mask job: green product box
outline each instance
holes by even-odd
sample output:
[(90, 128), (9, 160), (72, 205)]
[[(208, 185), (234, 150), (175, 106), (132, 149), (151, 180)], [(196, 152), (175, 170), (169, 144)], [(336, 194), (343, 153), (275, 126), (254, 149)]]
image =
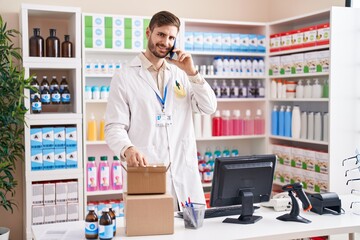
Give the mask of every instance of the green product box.
[(125, 42), (124, 47), (126, 49), (132, 49), (132, 39), (130, 38), (125, 38)]
[(92, 27), (93, 19), (93, 17), (91, 16), (86, 16), (83, 18), (85, 18), (84, 22), (85, 20), (85, 27)]
[(132, 27), (132, 19), (130, 18), (125, 18), (125, 28), (127, 28), (131, 29)]
[(143, 49), (146, 49), (147, 48), (148, 40), (149, 39), (145, 38), (143, 40)]
[(150, 19), (143, 19), (143, 23), (144, 29), (145, 31), (146, 29), (149, 25), (150, 21)]
[(93, 28), (91, 27), (85, 27), (85, 35), (84, 33), (85, 38), (92, 38), (93, 36)]
[(111, 38), (105, 38), (105, 48), (110, 49), (114, 48), (113, 47), (113, 39)]
[(130, 28), (125, 28), (124, 31), (125, 29), (124, 34), (124, 38), (126, 39), (129, 38), (127, 39), (132, 39), (132, 29)]
[(93, 48), (93, 39), (91, 38), (85, 38), (85, 48)]
[(104, 20), (105, 26), (105, 28), (112, 28), (113, 26), (113, 18), (111, 17), (105, 17), (105, 22)]
[(111, 28), (105, 28), (105, 39), (108, 38), (112, 40), (113, 38), (113, 29)]

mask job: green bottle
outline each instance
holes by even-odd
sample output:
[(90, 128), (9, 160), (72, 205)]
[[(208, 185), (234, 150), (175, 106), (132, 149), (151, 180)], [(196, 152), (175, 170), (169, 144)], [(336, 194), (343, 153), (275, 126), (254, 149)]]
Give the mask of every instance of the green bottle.
[(325, 98), (328, 98), (329, 96), (329, 86), (327, 78), (324, 82), (323, 89), (323, 96), (321, 97)]

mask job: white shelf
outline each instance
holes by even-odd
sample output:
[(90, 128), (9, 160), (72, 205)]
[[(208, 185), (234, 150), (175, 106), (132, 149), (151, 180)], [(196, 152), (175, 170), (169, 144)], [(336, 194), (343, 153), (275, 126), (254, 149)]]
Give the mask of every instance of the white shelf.
[(89, 100), (85, 100), (85, 103), (89, 104), (94, 103), (106, 103), (109, 101), (106, 99), (97, 99), (99, 100), (87, 99)]
[(107, 145), (106, 141), (102, 141), (98, 140), (100, 141), (87, 141), (86, 140), (85, 145)]
[(276, 99), (272, 98), (271, 100), (270, 98), (270, 101), (275, 102), (329, 102), (329, 99), (327, 98), (298, 98), (282, 99)]
[(220, 136), (214, 137), (202, 138), (198, 138), (195, 140), (200, 141), (211, 141), (228, 140), (238, 140), (255, 139), (261, 139), (265, 138), (265, 135), (243, 135), (239, 136)]
[(54, 124), (54, 121), (60, 120), (73, 120), (71, 121), (77, 120), (81, 120), (82, 118), (82, 114), (68, 113), (41, 113), (39, 114), (26, 114), (26, 116), (25, 117), (27, 122), (33, 122), (46, 121), (48, 125), (49, 124)]
[(297, 139), (289, 137), (274, 136), (270, 136), (271, 139), (285, 140), (286, 141), (294, 142), (309, 143), (314, 144), (327, 146), (328, 144), (328, 142), (323, 141), (319, 141), (303, 139)]
[(266, 55), (265, 53), (251, 52), (233, 52), (215, 51), (188, 51), (190, 54), (195, 55), (214, 56), (230, 56), (249, 57), (265, 57)]
[(131, 55), (138, 54), (145, 50), (141, 50), (125, 49), (106, 49), (88, 48), (84, 48), (83, 50), (85, 54), (93, 53), (96, 54), (116, 54), (120, 53), (123, 54), (127, 54)]
[(81, 59), (79, 58), (64, 58), (58, 57), (60, 58), (48, 57), (24, 57), (23, 64), (24, 68), (39, 69), (76, 69), (80, 67), (81, 67)]
[(85, 74), (84, 77), (87, 78), (111, 78), (115, 75), (113, 74)]
[(231, 75), (225, 75), (227, 76), (221, 75), (204, 75), (202, 76), (206, 79), (266, 79), (266, 76), (247, 76)]
[(268, 55), (271, 56), (278, 56), (290, 54), (306, 52), (311, 51), (315, 51), (320, 50), (329, 49), (330, 45), (328, 44), (326, 45), (322, 45), (310, 47), (301, 48), (288, 50), (280, 51), (276, 52), (272, 52)]
[(217, 102), (265, 102), (265, 98), (217, 98)]
[[(83, 171), (82, 168), (75, 168), (73, 169), (60, 169), (56, 170), (56, 169), (52, 170), (48, 170), (32, 171), (26, 173), (26, 181), (32, 181), (30, 182), (38, 181), (42, 181), (65, 180), (82, 178)], [(78, 164), (81, 164), (80, 160)]]
[(87, 191), (86, 194), (88, 196), (98, 196), (109, 195), (122, 194), (123, 192), (122, 188), (121, 190), (115, 190), (99, 191)]
[(274, 75), (270, 76), (269, 75), (270, 79), (281, 78), (299, 78), (314, 77), (325, 76), (329, 76), (329, 72), (323, 72), (319, 73), (309, 73), (299, 74), (283, 75), (278, 75), (274, 76)]

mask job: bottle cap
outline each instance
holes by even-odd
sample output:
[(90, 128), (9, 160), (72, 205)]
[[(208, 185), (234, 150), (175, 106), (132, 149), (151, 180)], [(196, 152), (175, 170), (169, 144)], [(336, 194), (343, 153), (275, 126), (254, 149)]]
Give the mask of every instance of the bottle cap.
[(252, 110), (248, 109), (246, 111), (246, 116), (249, 117), (251, 116), (251, 111)]
[(91, 156), (92, 157), (88, 157), (88, 161), (95, 161), (95, 157)]
[(118, 156), (114, 156), (113, 159), (115, 161), (119, 161), (119, 160)]
[(241, 113), (239, 109), (235, 110), (233, 110), (233, 116), (238, 117), (242, 116), (241, 115)]
[(101, 156), (100, 159), (102, 161), (107, 161), (107, 156)]
[(261, 116), (262, 114), (262, 113), (261, 109), (257, 109), (256, 114), (257, 116)]

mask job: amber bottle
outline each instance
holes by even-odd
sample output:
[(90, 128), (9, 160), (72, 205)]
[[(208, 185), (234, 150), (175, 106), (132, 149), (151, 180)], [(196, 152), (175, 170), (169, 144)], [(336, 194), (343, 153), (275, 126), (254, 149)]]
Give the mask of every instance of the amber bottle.
[(50, 35), (46, 40), (46, 57), (60, 57), (60, 42), (59, 38), (56, 37), (56, 29), (50, 29)]
[(61, 51), (62, 51), (62, 55), (60, 56), (65, 57), (71, 58), (72, 56), (73, 58), (73, 45), (71, 41), (70, 43), (70, 35), (64, 35), (64, 42), (62, 42)]
[(36, 57), (44, 57), (44, 40), (40, 35), (40, 28), (34, 28), (33, 31), (33, 35), (29, 40), (29, 47), (30, 53), (29, 51), (29, 56)]

